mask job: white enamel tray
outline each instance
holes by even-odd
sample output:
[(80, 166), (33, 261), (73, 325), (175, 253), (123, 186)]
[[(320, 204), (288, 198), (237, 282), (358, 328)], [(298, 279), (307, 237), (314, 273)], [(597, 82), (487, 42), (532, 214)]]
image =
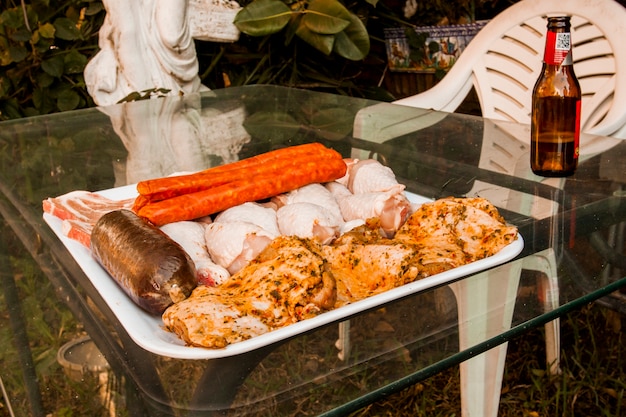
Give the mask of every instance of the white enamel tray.
[[(136, 305), (97, 262), (92, 256), (90, 251), (81, 244), (64, 236), (61, 229), (61, 220), (44, 212), (44, 219), (63, 243), (109, 306), (132, 339), (140, 346), (150, 352), (164, 356), (183, 359), (212, 359), (236, 355), (251, 351), (367, 310), (402, 297), (432, 288), (504, 263), (512, 259), (520, 253), (524, 245), (522, 237), (518, 235), (517, 239), (493, 256), (420, 280), (405, 285), (282, 328), (238, 343), (232, 344), (222, 349), (210, 349), (186, 346), (176, 335), (165, 330), (160, 316), (152, 316)], [(100, 194), (111, 199), (124, 199), (133, 197), (136, 193), (135, 185), (122, 187), (101, 191)], [(407, 193), (408, 198), (414, 203), (421, 203), (432, 200), (415, 194)]]

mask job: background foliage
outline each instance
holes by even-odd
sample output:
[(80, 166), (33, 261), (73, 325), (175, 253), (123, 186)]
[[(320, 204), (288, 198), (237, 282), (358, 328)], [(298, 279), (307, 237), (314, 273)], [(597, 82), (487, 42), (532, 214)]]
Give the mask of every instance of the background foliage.
[(34, 0), (26, 4), (11, 0), (5, 0), (9, 4), (0, 15), (0, 110), (0, 120), (12, 118), (45, 114), (92, 106), (93, 102), (86, 91), (82, 72), (88, 60), (97, 50), (97, 32), (102, 23), (105, 13), (101, 2), (96, 0)]
[[(231, 44), (196, 42), (202, 82), (210, 88), (219, 88), (231, 85), (260, 84), (274, 84), (301, 88), (324, 90), (335, 93), (372, 98), (387, 101), (395, 98), (381, 86), (387, 63), (383, 31), (385, 27), (419, 25), (485, 18), (517, 0), (436, 0), (416, 1), (416, 13), (411, 18), (405, 18), (402, 10), (406, 0), (340, 0), (341, 4), (367, 29), (370, 45), (368, 54), (362, 59), (351, 59), (344, 54), (322, 52), (311, 43), (296, 36), (289, 30), (258, 36), (242, 34), (239, 41)], [(98, 50), (98, 31), (104, 19), (105, 13), (101, 0), (4, 0), (0, 16), (0, 120), (45, 114), (93, 106), (93, 102), (86, 90), (83, 73), (86, 63)], [(292, 10), (297, 10), (306, 0), (282, 0)], [(241, 6), (247, 6), (253, 0), (239, 0)]]

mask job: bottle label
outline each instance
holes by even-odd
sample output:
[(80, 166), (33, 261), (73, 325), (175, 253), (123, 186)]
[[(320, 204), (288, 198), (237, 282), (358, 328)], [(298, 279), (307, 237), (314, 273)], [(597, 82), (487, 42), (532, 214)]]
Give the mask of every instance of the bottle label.
[(581, 125), (581, 100), (579, 99), (576, 104), (576, 120), (574, 136), (574, 159), (578, 161), (580, 151), (579, 149)]
[(571, 37), (569, 32), (559, 33), (548, 31), (546, 35), (546, 46), (544, 54), (544, 62), (549, 65), (572, 65), (572, 58), (570, 53), (571, 49)]

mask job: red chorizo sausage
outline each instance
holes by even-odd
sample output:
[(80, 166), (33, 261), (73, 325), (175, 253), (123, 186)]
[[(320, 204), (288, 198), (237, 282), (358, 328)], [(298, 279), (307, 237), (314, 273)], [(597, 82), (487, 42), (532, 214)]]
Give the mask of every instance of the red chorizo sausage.
[(239, 180), (206, 190), (182, 195), (146, 205), (137, 212), (139, 216), (147, 218), (151, 222), (158, 226), (176, 221), (190, 220), (216, 213), (243, 203), (261, 200), (314, 183), (322, 183), (332, 181), (345, 175), (346, 165), (343, 159), (334, 158), (325, 160), (311, 159), (302, 162), (297, 169), (292, 169), (276, 174), (256, 176), (253, 175), (245, 179)]
[(275, 150), (236, 162), (212, 168), (188, 175), (175, 176), (143, 181), (137, 184), (137, 190), (142, 198), (137, 200), (133, 209), (137, 211), (148, 202), (158, 201), (184, 194), (193, 193), (225, 184), (232, 181), (248, 178), (253, 175), (260, 175), (272, 173), (279, 173), (298, 166), (302, 160), (310, 158), (341, 158), (340, 154), (319, 143), (312, 143)]

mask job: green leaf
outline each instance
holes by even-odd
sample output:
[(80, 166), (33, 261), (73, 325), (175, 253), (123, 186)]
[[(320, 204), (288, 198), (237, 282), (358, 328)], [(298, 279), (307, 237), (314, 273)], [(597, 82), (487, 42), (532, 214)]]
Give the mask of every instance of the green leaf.
[(27, 58), (28, 54), (28, 52), (26, 48), (22, 45), (17, 45), (13, 46), (13, 45), (9, 47), (10, 59), (11, 57), (12, 62), (20, 62)]
[(439, 43), (435, 41), (431, 41), (430, 43), (429, 41), (428, 48), (429, 52), (432, 54), (439, 52), (441, 48)]
[(44, 37), (39, 36), (39, 38), (35, 44), (34, 45), (35, 48), (38, 53), (43, 54), (44, 54), (49, 51), (54, 43), (54, 39), (42, 38)]
[(82, 73), (87, 62), (87, 58), (76, 50), (72, 49), (65, 55), (64, 60), (64, 66), (66, 74), (73, 74)]
[(292, 16), (289, 24), (287, 26), (284, 34), (285, 38), (284, 45), (289, 45), (293, 39), (296, 34), (296, 30), (301, 24), (302, 18), (305, 16), (302, 14), (296, 14)]
[(4, 120), (15, 119), (23, 117), (19, 110), (19, 105), (16, 99), (10, 98), (12, 99), (0, 100), (0, 120)]
[(16, 29), (25, 26), (23, 15), (20, 9), (16, 8), (12, 8), (4, 11), (0, 15), (0, 23), (1, 23), (8, 27)]
[(284, 28), (291, 18), (292, 13), (291, 9), (280, 0), (255, 0), (244, 8), (238, 12), (234, 20), (235, 24), (240, 31), (251, 36), (266, 36), (277, 32)]
[(87, 8), (85, 12), (86, 17), (87, 16), (91, 16), (95, 15), (104, 10), (104, 5), (100, 2), (92, 2)]
[(56, 31), (56, 37), (60, 39), (67, 40), (75, 40), (80, 39), (80, 32), (77, 28), (75, 22), (67, 18), (64, 17), (55, 19), (54, 24)]
[(6, 77), (0, 77), (0, 97), (5, 98), (3, 97), (7, 97), (12, 86), (10, 80)]
[(336, 0), (312, 0), (302, 21), (311, 31), (322, 34), (335, 34), (340, 32), (350, 25), (350, 12), (340, 3)]
[(64, 62), (62, 57), (57, 55), (49, 59), (42, 61), (41, 67), (45, 72), (52, 76), (57, 78), (62, 76), (64, 71)]
[[(0, 36), (0, 66), (4, 66), (8, 65), (12, 62), (10, 50), (9, 52), (9, 44), (6, 38)], [(2, 32), (4, 28), (0, 25), (0, 33)], [(2, 78), (1, 76), (0, 79)]]
[(335, 107), (320, 110), (311, 115), (310, 121), (312, 126), (318, 130), (319, 134), (326, 139), (331, 140), (340, 140), (345, 138), (353, 129), (353, 123), (350, 123), (352, 113), (350, 110), (343, 108)]
[(47, 22), (39, 27), (39, 33), (41, 37), (49, 39), (53, 39), (56, 31), (54, 25), (50, 24), (52, 23)]
[(57, 99), (57, 105), (59, 110), (64, 111), (72, 110), (76, 109), (80, 101), (80, 97), (75, 91), (71, 90), (67, 90), (60, 93)]
[(305, 25), (301, 24), (296, 31), (296, 35), (303, 40), (312, 46), (326, 55), (328, 55), (332, 52), (335, 39), (335, 35), (325, 35), (313, 32)]
[(268, 140), (272, 143), (281, 143), (286, 142), (293, 138), (300, 129), (301, 125), (297, 120), (287, 113), (281, 112), (259, 111), (246, 118), (244, 125), (247, 131), (254, 132), (261, 139)]
[(55, 103), (49, 93), (47, 89), (36, 88), (34, 89), (32, 98), (34, 107), (36, 108), (37, 112), (36, 114), (47, 114), (51, 112), (55, 109)]
[(16, 30), (9, 36), (13, 41), (20, 42), (27, 42), (31, 39), (32, 33), (25, 27), (21, 27)]
[(55, 79), (54, 77), (53, 77), (49, 74), (45, 72), (42, 71), (37, 74), (36, 78), (38, 86), (43, 88), (51, 86)]
[(365, 58), (369, 52), (370, 46), (370, 39), (366, 27), (358, 17), (352, 14), (350, 26), (340, 33), (336, 35), (336, 40), (334, 46), (334, 51), (341, 56), (350, 60), (357, 61)]

